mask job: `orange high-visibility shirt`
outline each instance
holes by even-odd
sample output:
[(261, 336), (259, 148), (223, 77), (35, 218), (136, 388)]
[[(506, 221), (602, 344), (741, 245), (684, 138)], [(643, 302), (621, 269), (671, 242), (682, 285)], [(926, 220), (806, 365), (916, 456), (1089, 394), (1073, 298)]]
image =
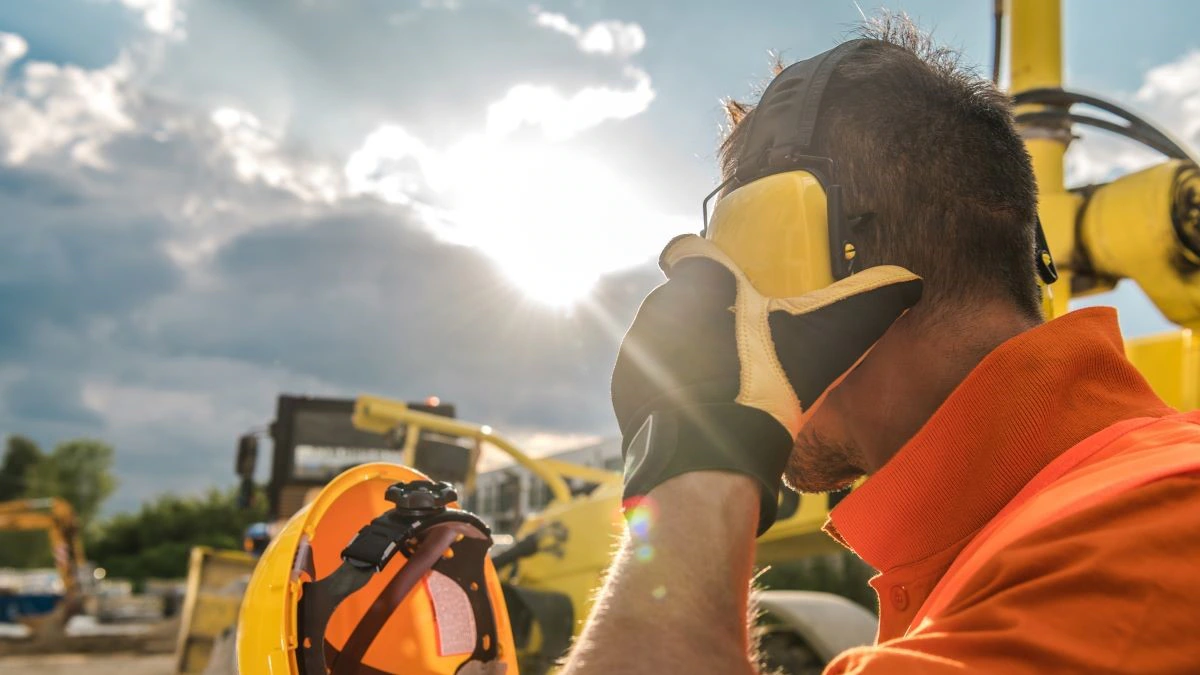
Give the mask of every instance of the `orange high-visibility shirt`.
[[(1075, 312), (1011, 339), (986, 357), (897, 456), (834, 509), (828, 530), (881, 572), (872, 582), (881, 602), (878, 645), (844, 653), (828, 666), (826, 674), (994, 673), (1200, 673), (1200, 477), (1196, 474), (1173, 475), (1088, 502), (1083, 508), (1024, 529), (1002, 547), (971, 546), (988, 553), (969, 562), (972, 573), (955, 581), (935, 612), (909, 628), (955, 558), (1026, 488), (1041, 489), (1035, 478), (1072, 449), (1103, 448), (1096, 435), (1133, 429), (1175, 412), (1160, 401), (1125, 357), (1113, 309), (1097, 308)], [(1189, 424), (1171, 441), (1185, 452), (1192, 442), (1200, 454), (1200, 426)], [(1160, 437), (1150, 433), (1130, 437), (1119, 452), (1145, 450)]]

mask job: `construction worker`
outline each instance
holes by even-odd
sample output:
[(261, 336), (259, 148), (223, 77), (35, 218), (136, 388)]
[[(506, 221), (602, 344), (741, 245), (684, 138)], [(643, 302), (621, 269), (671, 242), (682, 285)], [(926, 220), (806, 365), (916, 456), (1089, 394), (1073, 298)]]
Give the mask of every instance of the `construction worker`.
[[(877, 645), (846, 651), (827, 667), (826, 673), (1200, 673), (1200, 584), (1195, 583), (1200, 537), (1200, 416), (1179, 414), (1161, 401), (1125, 357), (1114, 309), (1087, 308), (1044, 323), (1035, 260), (1036, 191), (1030, 159), (1013, 125), (1009, 102), (989, 83), (958, 67), (954, 53), (934, 46), (905, 19), (886, 16), (863, 29), (869, 44), (837, 63), (825, 91), (812, 153), (832, 159), (847, 214), (863, 214), (853, 232), (857, 269), (841, 282), (798, 298), (767, 300), (750, 284), (743, 269), (709, 240), (689, 235), (670, 242), (660, 260), (668, 280), (647, 297), (623, 342), (612, 380), (613, 405), (624, 436), (627, 509), (643, 514), (626, 537), (565, 669), (565, 673), (751, 673), (756, 667), (748, 623), (754, 540), (773, 520), (780, 474), (798, 491), (830, 491), (870, 476), (832, 511), (827, 531), (875, 568), (880, 617)], [(736, 159), (756, 111), (731, 103), (732, 130), (721, 149), (723, 174), (762, 174)]]

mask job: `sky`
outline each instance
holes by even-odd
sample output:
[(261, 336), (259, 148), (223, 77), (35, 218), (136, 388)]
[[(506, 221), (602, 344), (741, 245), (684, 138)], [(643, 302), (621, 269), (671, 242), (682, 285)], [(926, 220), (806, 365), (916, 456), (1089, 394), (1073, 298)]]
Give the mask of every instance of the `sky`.
[[(0, 3), (0, 434), (28, 434), (47, 446), (75, 436), (101, 437), (114, 445), (120, 488), (107, 510), (128, 510), (150, 496), (232, 486), (235, 437), (270, 420), (279, 392), (340, 397), (368, 393), (413, 400), (436, 394), (471, 418), (544, 452), (615, 434), (607, 383), (619, 340), (642, 296), (662, 279), (653, 262), (670, 235), (699, 229), (699, 201), (715, 184), (722, 97), (750, 98), (767, 77), (771, 49), (794, 61), (834, 46), (873, 5), (865, 2), (575, 0), (537, 4), (491, 0), (44, 0)], [(1184, 0), (1065, 2), (1066, 82), (1119, 101), (1200, 147), (1200, 5)], [(986, 0), (892, 1), (986, 72), (990, 66), (990, 2)], [(1112, 177), (1155, 161), (1154, 157), (1113, 139), (1085, 135), (1071, 150), (1067, 175), (1074, 184)], [(1134, 286), (1088, 302), (1117, 304), (1127, 334), (1140, 335), (1170, 328)]]

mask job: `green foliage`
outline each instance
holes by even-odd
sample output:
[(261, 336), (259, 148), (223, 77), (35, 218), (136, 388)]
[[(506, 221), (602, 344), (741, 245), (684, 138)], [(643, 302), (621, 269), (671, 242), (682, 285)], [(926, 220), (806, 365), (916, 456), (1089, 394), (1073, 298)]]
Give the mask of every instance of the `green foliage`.
[(27, 474), (28, 496), (45, 497), (57, 496), (70, 503), (83, 524), (89, 523), (103, 502), (115, 490), (116, 482), (111, 472), (113, 460), (113, 448), (107, 444), (93, 439), (78, 439), (59, 443), (53, 451), (31, 466)]
[(873, 570), (852, 553), (847, 551), (832, 555), (815, 556), (774, 565), (758, 577), (758, 586), (764, 589), (821, 591), (843, 596), (873, 612), (877, 612), (877, 597), (867, 581), (875, 574)]
[(190, 550), (194, 546), (208, 546), (225, 549), (240, 549), (246, 526), (266, 519), (265, 499), (255, 499), (255, 507), (245, 510), (237, 508), (235, 490), (224, 491), (212, 490), (202, 497), (184, 497), (165, 495), (145, 504), (137, 514), (121, 514), (98, 524), (89, 535), (87, 550), (90, 558), (106, 569), (110, 577), (133, 579), (137, 584), (149, 578), (180, 578), (186, 575)]
[[(77, 439), (59, 443), (51, 453), (43, 453), (36, 442), (22, 436), (14, 435), (7, 438), (3, 461), (0, 465), (0, 501), (45, 497), (59, 497), (68, 502), (76, 512), (82, 524), (86, 525), (115, 488), (115, 480), (112, 475), (113, 448), (99, 440)], [(43, 531), (0, 531), (0, 567), (32, 568), (54, 566), (54, 560), (47, 533)]]
[(36, 442), (26, 437), (15, 435), (7, 437), (6, 447), (2, 464), (0, 464), (0, 502), (18, 499), (24, 496), (27, 492), (27, 475), (43, 458), (42, 452)]
[[(0, 464), (0, 502), (21, 499), (29, 494), (27, 476), (43, 459), (43, 455), (37, 443), (27, 437), (12, 435), (7, 438), (3, 460)], [(52, 567), (54, 562), (48, 534), (44, 531), (0, 531), (0, 567), (29, 568)]]
[(48, 533), (44, 531), (0, 531), (0, 569), (5, 567), (21, 569), (42, 568), (49, 568), (55, 565)]

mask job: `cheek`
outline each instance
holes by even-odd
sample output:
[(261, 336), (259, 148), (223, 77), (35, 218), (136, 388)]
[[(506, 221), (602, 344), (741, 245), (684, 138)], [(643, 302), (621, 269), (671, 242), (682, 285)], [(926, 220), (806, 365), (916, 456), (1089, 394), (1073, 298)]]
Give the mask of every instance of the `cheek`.
[(889, 353), (887, 359), (879, 358), (879, 353), (872, 353), (877, 358), (867, 358), (843, 378), (837, 387), (828, 392), (821, 403), (822, 415), (829, 419), (824, 424), (838, 424), (843, 433), (852, 426), (861, 429), (862, 425), (892, 414), (897, 402), (904, 397), (897, 394), (904, 391), (905, 380), (913, 374), (921, 372), (921, 367), (911, 368), (897, 368), (894, 357)]
[(797, 448), (806, 437), (838, 442), (845, 440), (846, 417), (845, 413), (847, 400), (843, 385), (835, 388), (826, 393), (810, 410), (806, 411), (803, 424), (799, 434)]

